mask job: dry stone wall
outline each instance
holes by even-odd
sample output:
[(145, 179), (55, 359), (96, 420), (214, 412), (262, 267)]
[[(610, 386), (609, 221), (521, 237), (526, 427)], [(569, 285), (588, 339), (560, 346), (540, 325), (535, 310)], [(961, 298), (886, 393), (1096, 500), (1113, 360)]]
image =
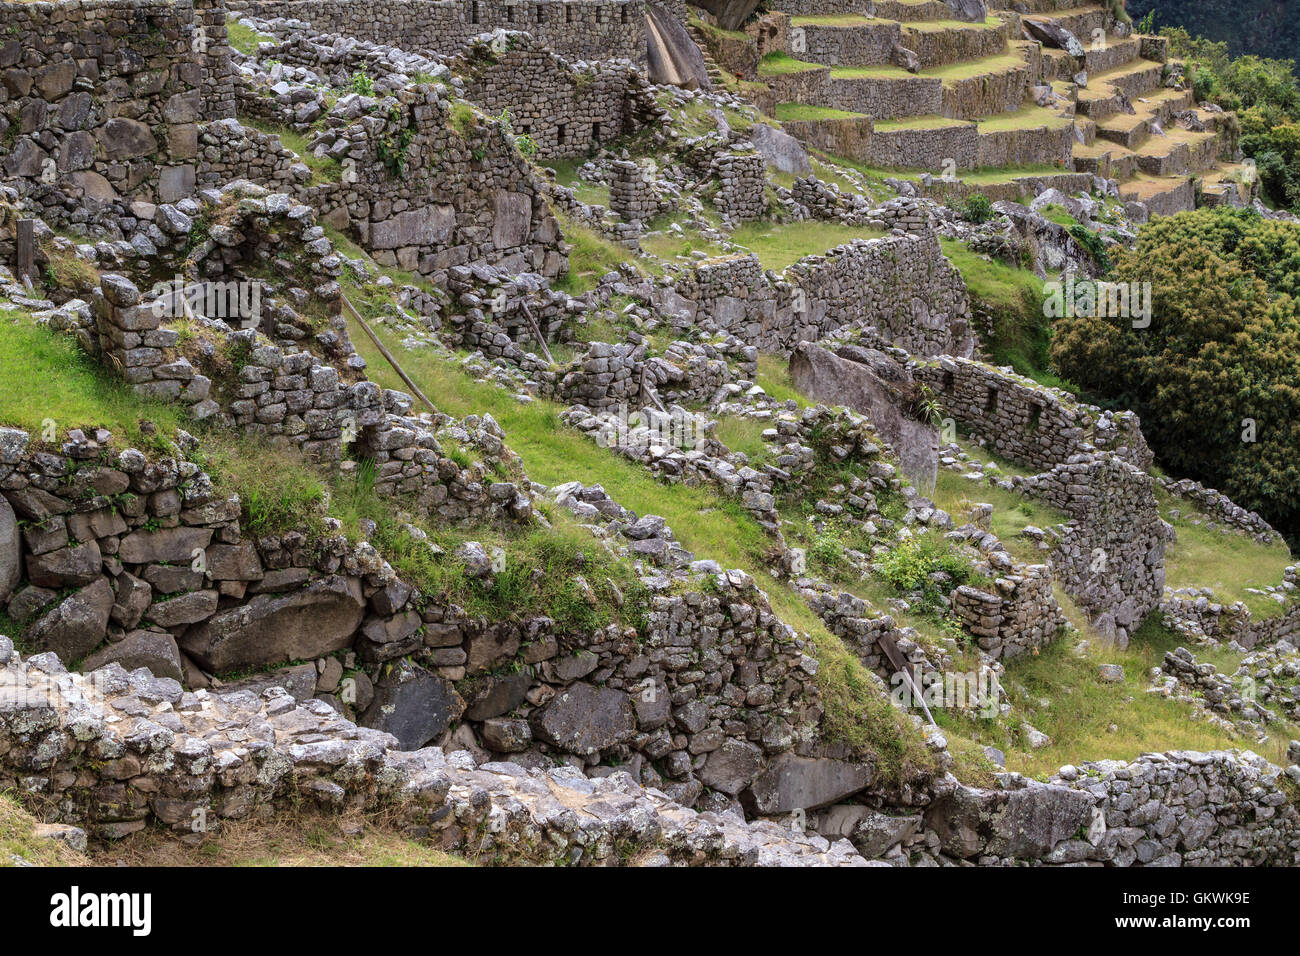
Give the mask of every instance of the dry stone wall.
[(408, 49), (449, 55), (458, 53), (469, 39), (495, 29), (526, 30), (555, 53), (570, 58), (605, 60), (624, 59), (643, 65), (647, 56), (644, 3), (639, 0), (541, 0), (535, 3), (520, 3), (509, 0), (381, 0), (363, 7), (344, 0), (229, 0), (230, 10), (264, 19), (286, 18), (309, 21), (318, 31), (336, 33)]
[(233, 115), (233, 94), (223, 10), (208, 0), (190, 6), (152, 0), (105, 0), (93, 3), (9, 3), (3, 7), (9, 24), (8, 38), (0, 48), (0, 77), (3, 83), (0, 124), (9, 135), (0, 151), (6, 177), (21, 184), (32, 200), (57, 220), (59, 207), (133, 200), (172, 202), (192, 193), (196, 179), (198, 126), (201, 119)]
[(661, 121), (664, 115), (643, 75), (631, 66), (594, 63), (577, 68), (553, 52), (547, 45), (524, 34), (509, 34), (505, 52), (494, 52), (493, 43), (482, 39), (472, 41), (458, 60), (451, 63), (453, 71), (466, 81), (464, 97), (492, 115), (508, 111), (513, 132), (529, 136), (541, 158), (583, 157), (602, 144)]
[(969, 327), (969, 303), (961, 276), (944, 257), (932, 231), (858, 241), (794, 263), (776, 282), (765, 273), (754, 255), (704, 261), (678, 283), (677, 291), (689, 322), (708, 322), (763, 350), (786, 351), (801, 341), (815, 341), (851, 323), (872, 326), (905, 348), (923, 354), (968, 354), (973, 344)]

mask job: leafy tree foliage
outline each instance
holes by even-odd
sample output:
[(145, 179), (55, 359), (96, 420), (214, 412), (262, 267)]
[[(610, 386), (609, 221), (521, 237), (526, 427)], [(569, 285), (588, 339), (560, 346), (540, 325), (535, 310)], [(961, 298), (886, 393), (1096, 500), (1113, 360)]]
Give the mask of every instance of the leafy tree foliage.
[(1136, 248), (1115, 253), (1112, 282), (1152, 282), (1152, 317), (1149, 327), (1137, 329), (1128, 317), (1071, 317), (1057, 321), (1050, 355), (1060, 374), (1090, 393), (1137, 411), (1158, 461), (1174, 473), (1197, 478), (1265, 516), (1294, 541), (1300, 534), (1300, 311), (1295, 298), (1300, 288), (1300, 224), (1267, 220), (1250, 210), (1199, 210), (1153, 221), (1140, 231)]

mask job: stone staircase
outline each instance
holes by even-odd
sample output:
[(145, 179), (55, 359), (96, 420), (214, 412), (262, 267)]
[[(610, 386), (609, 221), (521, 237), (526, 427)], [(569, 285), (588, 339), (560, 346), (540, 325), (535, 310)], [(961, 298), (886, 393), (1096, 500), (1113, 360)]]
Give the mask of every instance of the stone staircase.
[[(1046, 184), (1077, 189), (1083, 173), (1119, 180), (1122, 199), (1145, 202), (1152, 214), (1170, 214), (1196, 205), (1196, 179), (1213, 186), (1209, 202), (1240, 200), (1250, 192), (1234, 187), (1234, 167), (1224, 161), (1232, 147), (1227, 115), (1196, 107), (1191, 91), (1165, 87), (1167, 44), (1162, 38), (1131, 35), (1102, 5), (1071, 0), (1020, 0), (1016, 11), (992, 10), (983, 22), (964, 22), (941, 0), (775, 0), (776, 11), (762, 17), (757, 31), (758, 79), (771, 90), (775, 116), (794, 134), (815, 147), (866, 166), (918, 177), (936, 192), (982, 191), (998, 198), (1025, 195)], [(1077, 46), (1059, 35), (1062, 28), (1074, 35)]]

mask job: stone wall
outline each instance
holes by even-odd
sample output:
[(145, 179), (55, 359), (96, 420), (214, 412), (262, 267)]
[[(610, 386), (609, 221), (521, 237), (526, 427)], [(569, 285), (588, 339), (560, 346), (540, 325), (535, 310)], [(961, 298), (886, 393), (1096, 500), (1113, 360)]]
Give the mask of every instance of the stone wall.
[(998, 577), (987, 591), (965, 584), (952, 593), (952, 613), (974, 637), (981, 648), (993, 658), (1010, 659), (1054, 641), (1066, 620), (1052, 593), (1053, 573), (1049, 565), (1029, 565)]
[(1022, 376), (970, 359), (946, 356), (933, 363), (918, 363), (913, 370), (916, 379), (925, 382), (941, 401), (943, 412), (988, 444), (999, 456), (1040, 469), (1050, 469), (1074, 455), (1092, 449), (1108, 449), (1143, 469), (1150, 467), (1153, 457), (1141, 433), (1137, 416), (1131, 413), (1107, 413), (1080, 402), (1059, 389), (1047, 388)]
[(446, 91), (436, 84), (421, 84), (401, 91), (376, 123), (371, 118), (336, 131), (348, 144), (347, 158), (354, 162), (355, 181), (345, 181), (340, 192), (352, 228), (380, 264), (396, 265), (430, 275), (444, 274), (452, 266), (482, 261), (518, 272), (533, 271), (553, 277), (567, 272), (567, 259), (560, 250), (560, 228), (538, 189), (531, 167), (515, 148), (499, 123), (479, 119), (458, 127), (451, 120), (452, 104)]
[(526, 30), (551, 50), (565, 57), (596, 60), (625, 59), (644, 65), (647, 50), (642, 0), (541, 0), (535, 3), (519, 3), (508, 0), (381, 0), (363, 7), (345, 0), (229, 0), (230, 10), (265, 19), (290, 18), (308, 21), (320, 32), (332, 32), (412, 50), (449, 55), (459, 53), (468, 39), (495, 29)]
[(712, 161), (710, 176), (719, 185), (713, 203), (723, 217), (736, 222), (752, 221), (762, 218), (767, 209), (766, 186), (766, 164), (761, 155), (754, 151), (733, 150), (717, 153)]
[(44, 797), (61, 827), (84, 826), (94, 837), (113, 841), (157, 824), (183, 834), (219, 831), (224, 823), (309, 808), (387, 812), (408, 837), (471, 855), (480, 862), (609, 866), (630, 860), (699, 865), (863, 865), (849, 841), (830, 842), (774, 823), (745, 824), (736, 818), (689, 811), (657, 790), (644, 789), (623, 771), (591, 780), (572, 767), (527, 770), (518, 764), (475, 759), (470, 753), (430, 747), (406, 753), (392, 734), (353, 725), (320, 700), (297, 701), (282, 688), (185, 692), (178, 682), (114, 664), (86, 676), (67, 673), (51, 654), (20, 658), (8, 637), (0, 636), (0, 690), (6, 702), (0, 724), (0, 786)]
[(104, 204), (117, 199), (173, 202), (191, 193), (195, 184), (198, 121), (233, 114), (234, 102), (222, 9), (209, 0), (191, 6), (151, 0), (98, 0), (92, 3), (4, 4), (9, 38), (0, 47), (4, 91), (0, 109), (0, 126), (11, 134), (2, 150), (5, 176), (19, 181), (37, 204), (56, 208), (88, 200)]
[(679, 282), (677, 289), (690, 322), (707, 321), (762, 350), (789, 350), (800, 341), (814, 341), (850, 323), (874, 326), (904, 347), (926, 354), (948, 353), (967, 354), (973, 344), (969, 327), (969, 305), (960, 275), (943, 256), (933, 232), (856, 241), (795, 263), (774, 284), (763, 272), (756, 256), (740, 256), (703, 262)]
[(628, 65), (585, 64), (578, 69), (526, 34), (509, 34), (505, 52), (494, 52), (493, 44), (484, 40), (471, 41), (460, 59), (451, 64), (453, 71), (465, 80), (465, 97), (493, 116), (508, 110), (514, 133), (530, 136), (540, 158), (584, 157), (600, 145), (659, 121), (664, 115), (643, 75)]
[(1016, 487), (1073, 517), (1052, 556), (1053, 567), (1064, 588), (1088, 614), (1099, 631), (1122, 648), (1145, 616), (1159, 606), (1165, 582), (1164, 553), (1173, 530), (1161, 519), (1153, 492), (1154, 482), (1150, 475), (1108, 451), (1074, 455), (1045, 474), (1013, 479)]

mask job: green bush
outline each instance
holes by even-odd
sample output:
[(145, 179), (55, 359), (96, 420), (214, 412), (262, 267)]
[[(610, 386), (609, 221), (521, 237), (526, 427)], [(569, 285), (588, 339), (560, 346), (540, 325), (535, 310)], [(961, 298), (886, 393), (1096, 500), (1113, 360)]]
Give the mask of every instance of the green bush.
[(981, 224), (990, 220), (993, 215), (992, 204), (988, 197), (981, 193), (974, 193), (961, 202), (960, 213), (965, 220), (977, 224)]

